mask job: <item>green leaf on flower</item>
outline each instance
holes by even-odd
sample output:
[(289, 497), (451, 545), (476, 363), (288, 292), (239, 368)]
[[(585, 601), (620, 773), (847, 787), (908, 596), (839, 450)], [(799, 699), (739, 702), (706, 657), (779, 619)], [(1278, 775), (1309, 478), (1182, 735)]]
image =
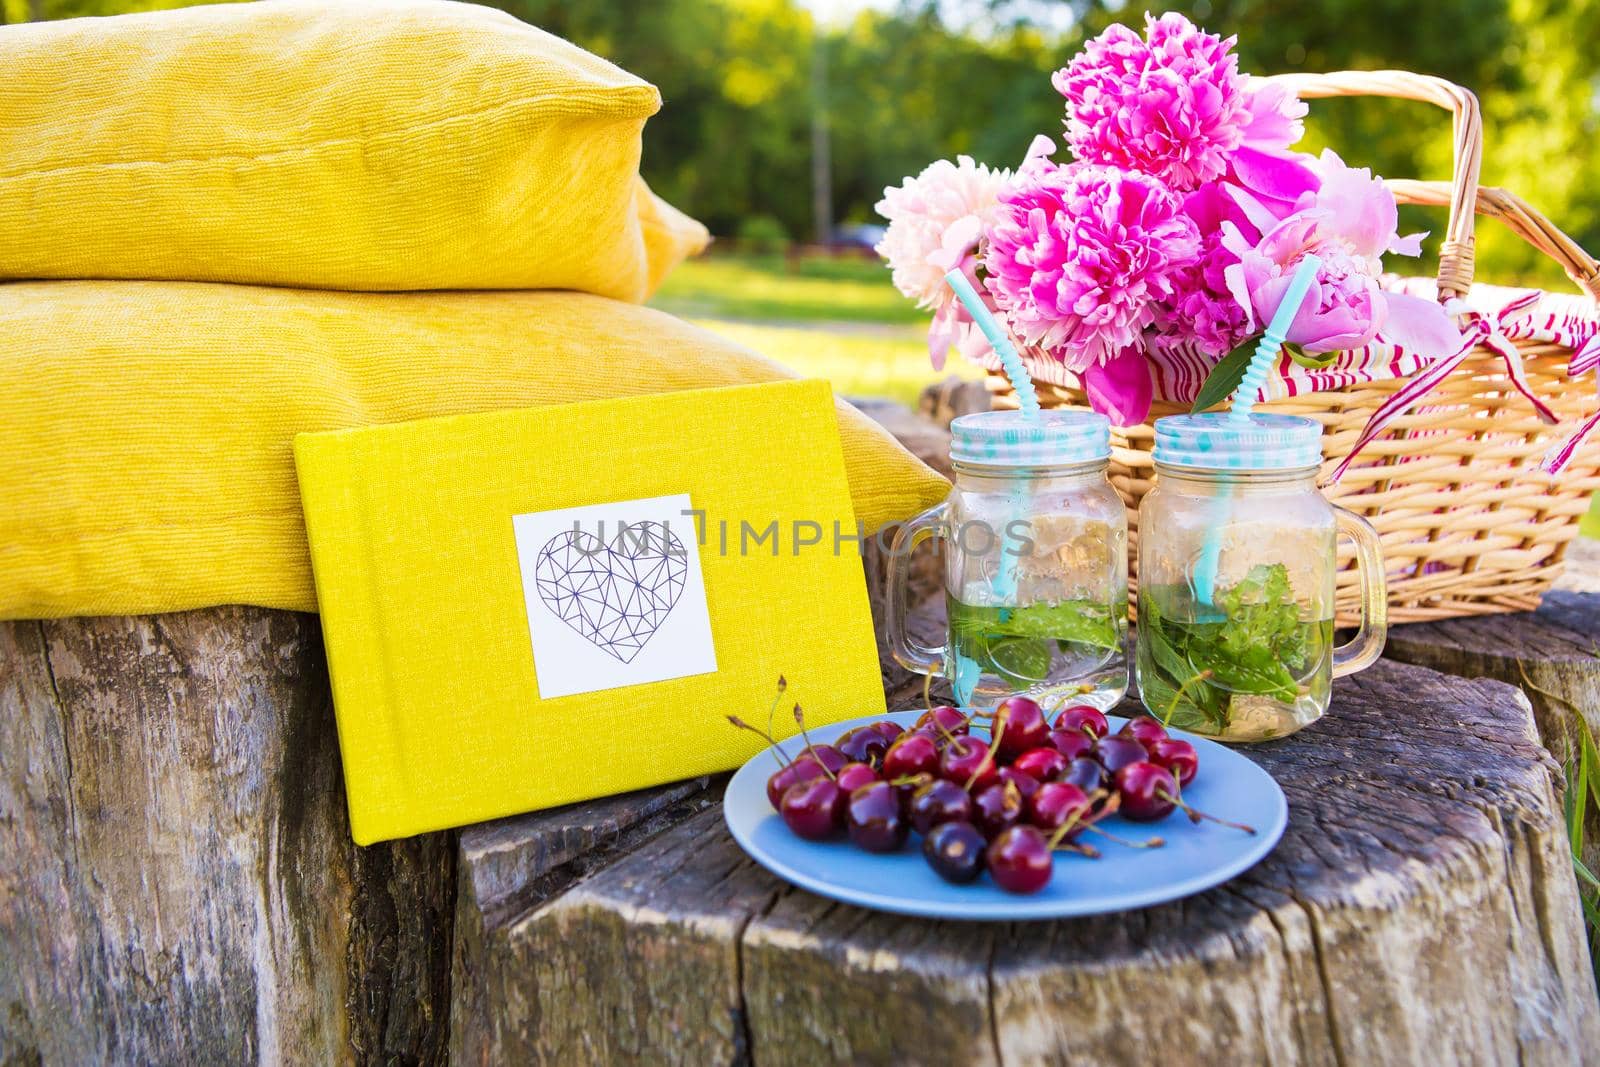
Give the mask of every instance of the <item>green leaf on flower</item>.
[(1257, 338), (1252, 338), (1241, 344), (1221, 359), (1212, 370), (1203, 384), (1191, 409), (1191, 413), (1199, 413), (1220, 405), (1228, 399), (1242, 380), (1254, 354)]

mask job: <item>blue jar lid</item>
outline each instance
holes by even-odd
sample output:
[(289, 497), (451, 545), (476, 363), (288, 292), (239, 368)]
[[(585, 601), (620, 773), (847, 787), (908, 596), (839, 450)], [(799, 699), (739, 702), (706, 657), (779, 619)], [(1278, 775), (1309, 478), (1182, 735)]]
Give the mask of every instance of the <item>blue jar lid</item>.
[(1037, 420), (1029, 420), (1019, 411), (982, 412), (958, 417), (951, 423), (952, 439), (950, 454), (953, 462), (1006, 467), (1057, 466), (1108, 460), (1110, 455), (1110, 422), (1105, 416), (1090, 411), (1052, 410), (1041, 412)]
[(1295, 470), (1321, 465), (1322, 426), (1313, 419), (1297, 416), (1270, 414), (1252, 414), (1241, 420), (1224, 411), (1164, 417), (1156, 421), (1153, 460), (1166, 466), (1206, 470)]

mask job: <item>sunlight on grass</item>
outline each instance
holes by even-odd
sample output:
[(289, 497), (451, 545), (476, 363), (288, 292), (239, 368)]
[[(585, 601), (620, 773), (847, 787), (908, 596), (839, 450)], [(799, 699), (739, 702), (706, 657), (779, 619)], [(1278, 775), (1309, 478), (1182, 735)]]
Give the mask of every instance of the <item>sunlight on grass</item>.
[(696, 324), (771, 358), (803, 376), (829, 379), (837, 395), (891, 398), (915, 408), (920, 391), (930, 383), (953, 373), (968, 378), (982, 377), (981, 369), (954, 359), (943, 372), (935, 372), (929, 364), (923, 332), (914, 327), (884, 335), (858, 335), (797, 326), (774, 326), (701, 319)]
[(669, 275), (651, 304), (681, 317), (776, 321), (834, 321), (914, 324), (925, 321), (927, 316), (893, 288), (887, 267), (873, 259), (806, 259), (790, 266), (782, 256), (766, 257), (715, 255), (685, 262)]

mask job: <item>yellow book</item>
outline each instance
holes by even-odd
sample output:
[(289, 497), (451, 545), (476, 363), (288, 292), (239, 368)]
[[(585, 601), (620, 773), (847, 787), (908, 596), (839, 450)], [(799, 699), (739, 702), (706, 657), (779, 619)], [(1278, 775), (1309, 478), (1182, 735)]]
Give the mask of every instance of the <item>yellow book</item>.
[(884, 711), (878, 663), (834, 405), (826, 382), (801, 381), (652, 395), (296, 436), (295, 455), (329, 664), (353, 837), (364, 844), (625, 791), (738, 766), (763, 743), (726, 723), (728, 713), (762, 722), (780, 672), (790, 681), (777, 732), (793, 734), (792, 703), (803, 703), (809, 725)]

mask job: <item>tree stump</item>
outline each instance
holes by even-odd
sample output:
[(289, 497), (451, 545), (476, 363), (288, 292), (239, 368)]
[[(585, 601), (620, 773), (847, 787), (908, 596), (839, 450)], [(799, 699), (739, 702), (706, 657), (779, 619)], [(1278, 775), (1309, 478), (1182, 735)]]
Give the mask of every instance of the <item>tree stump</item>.
[(0, 623), (0, 1019), (0, 1061), (7, 1064), (436, 1062), (442, 1058), (447, 1031), (450, 932), (454, 899), (454, 846), (447, 834), (360, 850), (350, 839), (319, 627), (314, 616), (244, 608), (221, 608), (173, 615)]
[[(495, 848), (468, 847), (476, 832), (463, 834), (461, 885), (484, 883), (513, 907), (483, 905), (456, 925), (477, 937), (471, 969), (457, 963), (454, 1049), (470, 1063), (1360, 1063), (1580, 1063), (1600, 1049), (1600, 1018), (1556, 796), (1557, 768), (1538, 743), (1528, 702), (1513, 688), (1386, 662), (1340, 685), (1331, 714), (1299, 735), (1248, 749), (1286, 788), (1291, 826), (1275, 852), (1255, 869), (1215, 890), (1168, 906), (1086, 920), (1006, 925), (928, 922), (866, 912), (791, 888), (748, 861), (727, 834), (716, 806), (680, 805), (676, 822), (660, 832), (595, 829), (595, 813), (549, 814), (498, 826)], [(580, 862), (570, 852), (600, 839), (611, 847)], [(657, 814), (683, 801), (654, 793)], [(540, 888), (520, 898), (515, 879)], [(545, 857), (526, 866), (506, 856)]]
[[(1537, 612), (1495, 615), (1402, 626), (1391, 631), (1386, 654), (1393, 658), (1461, 676), (1493, 678), (1521, 688), (1531, 702), (1539, 738), (1563, 768), (1573, 767), (1577, 758), (1578, 720), (1581, 715), (1593, 737), (1600, 738), (1600, 592), (1579, 592), (1557, 589), (1547, 594)], [(1600, 806), (1589, 806), (1586, 816), (1584, 862), (1592, 870), (1600, 869)], [(1569, 576), (1571, 584), (1582, 587), (1591, 575), (1600, 576), (1600, 568), (1580, 562)]]

